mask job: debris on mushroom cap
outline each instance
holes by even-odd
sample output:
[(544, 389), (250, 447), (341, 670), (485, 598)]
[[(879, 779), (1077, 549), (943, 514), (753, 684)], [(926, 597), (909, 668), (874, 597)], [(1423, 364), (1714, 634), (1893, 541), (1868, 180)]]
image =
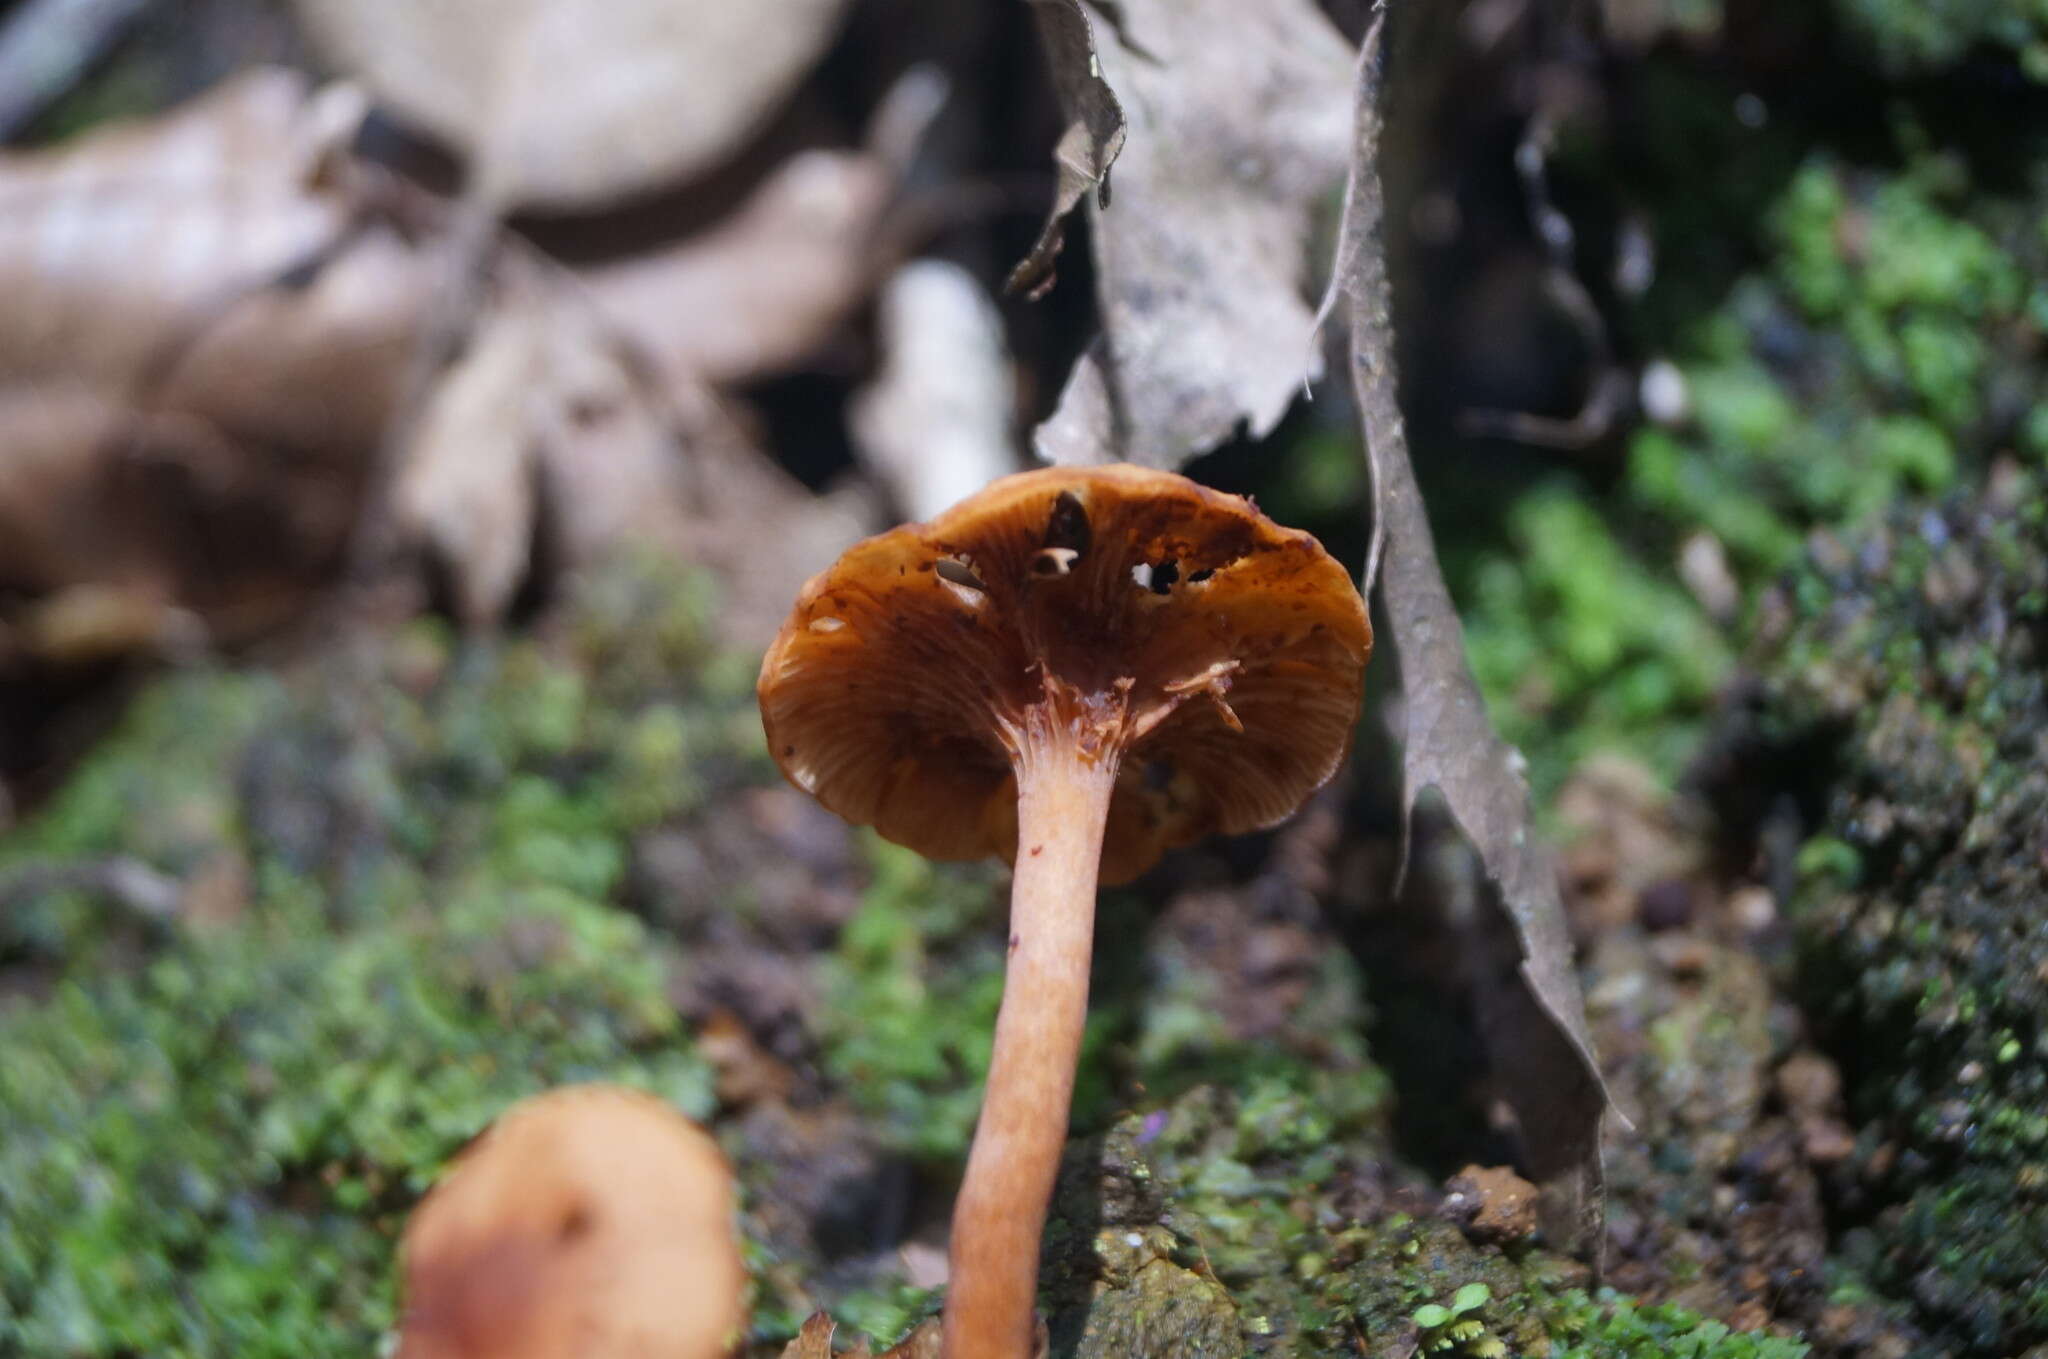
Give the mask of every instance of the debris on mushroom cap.
[(397, 1359), (715, 1359), (729, 1354), (742, 1333), (744, 1272), (739, 1258), (731, 1171), (713, 1140), (702, 1130), (653, 1097), (616, 1086), (571, 1086), (528, 1100), (504, 1115), (464, 1152), (408, 1221), (402, 1247), (404, 1305)]
[(787, 776), (843, 817), (936, 859), (1016, 854), (1014, 758), (1026, 711), (1052, 703), (1087, 749), (1121, 760), (1101, 869), (1107, 882), (1135, 877), (1168, 848), (1214, 832), (1249, 831), (1281, 820), (1335, 773), (1348, 749), (1372, 638), (1364, 605), (1346, 571), (1308, 534), (1278, 526), (1245, 499), (1210, 490), (1170, 472), (1114, 466), (1046, 469), (1003, 478), (929, 523), (907, 525), (858, 543), (807, 585), (763, 665), (758, 692), (771, 751)]

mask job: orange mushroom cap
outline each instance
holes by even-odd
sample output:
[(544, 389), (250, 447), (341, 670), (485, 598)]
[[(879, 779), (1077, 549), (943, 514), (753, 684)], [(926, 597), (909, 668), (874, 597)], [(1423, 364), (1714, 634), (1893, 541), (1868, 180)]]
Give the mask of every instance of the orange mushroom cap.
[(735, 1236), (735, 1205), (731, 1171), (710, 1135), (655, 1098), (617, 1086), (569, 1086), (524, 1102), (505, 1114), (463, 1152), (409, 1219), (401, 1247), (405, 1303), (398, 1359), (717, 1359), (730, 1353), (744, 1328), (744, 1273)]
[(1172, 473), (1120, 466), (1043, 469), (1003, 478), (929, 523), (907, 525), (860, 542), (807, 584), (763, 664), (758, 692), (770, 749), (786, 775), (838, 814), (935, 859), (1014, 858), (1016, 843), (1015, 760), (1028, 711), (1051, 701), (1086, 750), (1113, 748), (1120, 763), (1105, 842), (1102, 878), (1127, 881), (1169, 848), (1214, 832), (1239, 833), (1281, 821), (1341, 767), (1356, 719), (1372, 635), (1365, 607), (1347, 572), (1309, 534), (1279, 526), (1243, 498), (1210, 490)]

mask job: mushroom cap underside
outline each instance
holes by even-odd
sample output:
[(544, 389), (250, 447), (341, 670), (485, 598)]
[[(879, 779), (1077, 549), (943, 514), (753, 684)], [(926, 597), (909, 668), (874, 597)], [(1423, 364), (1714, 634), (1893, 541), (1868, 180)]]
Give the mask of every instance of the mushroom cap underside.
[(506, 1113), (462, 1153), (409, 1219), (401, 1248), (405, 1306), (397, 1359), (715, 1359), (728, 1353), (745, 1320), (731, 1171), (711, 1137), (658, 1099), (616, 1086), (571, 1086), (528, 1100)]
[(1348, 750), (1372, 639), (1365, 608), (1347, 572), (1308, 534), (1277, 525), (1246, 501), (1167, 472), (1111, 466), (1047, 469), (1005, 477), (931, 522), (904, 526), (858, 543), (807, 584), (763, 665), (758, 693), (771, 751), (786, 774), (843, 817), (936, 859), (1013, 858), (1016, 845), (1015, 765), (1025, 730), (1051, 706), (1083, 743), (1109, 732), (1119, 767), (1105, 840), (1103, 879), (1135, 877), (1166, 849), (1214, 832), (1236, 833), (1277, 823), (1334, 774)]

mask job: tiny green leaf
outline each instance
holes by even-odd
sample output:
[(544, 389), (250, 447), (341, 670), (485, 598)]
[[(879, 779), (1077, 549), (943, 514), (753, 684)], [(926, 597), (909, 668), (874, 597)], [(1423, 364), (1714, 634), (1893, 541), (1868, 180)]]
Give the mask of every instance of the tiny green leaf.
[(1474, 1282), (1461, 1287), (1454, 1295), (1449, 1308), (1450, 1313), (1455, 1316), (1475, 1310), (1491, 1300), (1490, 1288), (1483, 1282)]

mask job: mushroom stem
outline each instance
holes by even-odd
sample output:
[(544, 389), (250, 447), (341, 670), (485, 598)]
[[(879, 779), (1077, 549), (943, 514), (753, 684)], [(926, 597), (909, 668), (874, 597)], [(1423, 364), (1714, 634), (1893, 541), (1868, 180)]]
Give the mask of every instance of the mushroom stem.
[(1067, 1132), (1071, 1097), (1086, 1017), (1096, 886), (1117, 761), (1114, 747), (1089, 755), (1069, 724), (1052, 721), (1025, 735), (1016, 758), (1019, 833), (1012, 890), (1008, 959), (984, 1101), (955, 1210), (950, 1243), (950, 1275), (943, 1322), (943, 1359), (1028, 1359), (1036, 1341), (1035, 1306), (1040, 1239)]

